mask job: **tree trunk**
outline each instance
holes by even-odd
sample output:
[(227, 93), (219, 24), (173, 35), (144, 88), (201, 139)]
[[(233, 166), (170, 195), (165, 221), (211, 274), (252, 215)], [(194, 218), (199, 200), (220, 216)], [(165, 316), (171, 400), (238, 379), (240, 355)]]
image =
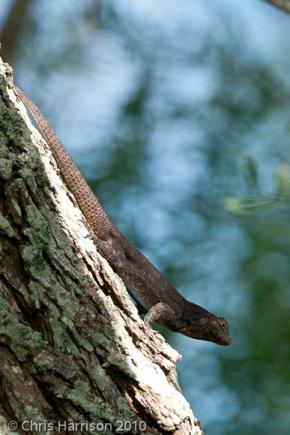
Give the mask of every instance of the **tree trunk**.
[(17, 100), (9, 83), (11, 71), (9, 66), (0, 62), (1, 139), (0, 144), (0, 381), (0, 433), (12, 433), (13, 428), (18, 433), (67, 433), (78, 434), (83, 433), (114, 434), (121, 428), (128, 433), (173, 433), (202, 435), (202, 430), (181, 393), (177, 382), (175, 364), (180, 357), (159, 334), (146, 330), (134, 305), (128, 297), (125, 285), (96, 250), (90, 232), (73, 196), (64, 185), (48, 146), (37, 130), (32, 125), (22, 104)]

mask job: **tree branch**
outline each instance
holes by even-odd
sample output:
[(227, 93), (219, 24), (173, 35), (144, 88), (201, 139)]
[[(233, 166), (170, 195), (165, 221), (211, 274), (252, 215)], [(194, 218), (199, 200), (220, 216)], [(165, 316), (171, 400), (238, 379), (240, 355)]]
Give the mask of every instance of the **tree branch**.
[(14, 55), (18, 40), (21, 34), (21, 24), (28, 10), (32, 0), (14, 0), (10, 8), (0, 33), (0, 40), (4, 42), (1, 47), (1, 53), (2, 57), (11, 61), (14, 57)]
[(266, 1), (274, 6), (275, 6), (288, 13), (290, 13), (290, 0), (266, 0)]

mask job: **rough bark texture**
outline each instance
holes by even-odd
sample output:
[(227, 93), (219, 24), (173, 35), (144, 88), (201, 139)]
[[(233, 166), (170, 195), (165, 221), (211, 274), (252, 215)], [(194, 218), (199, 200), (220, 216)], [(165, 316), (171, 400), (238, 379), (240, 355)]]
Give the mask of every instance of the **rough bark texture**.
[(1, 62), (0, 67), (0, 362), (0, 433), (10, 433), (6, 423), (11, 420), (18, 421), (18, 433), (46, 433), (55, 424), (53, 433), (117, 433), (118, 428), (126, 428), (128, 433), (173, 433), (202, 435), (202, 430), (181, 393), (176, 379), (175, 364), (180, 356), (157, 334), (146, 330), (120, 279), (97, 252), (85, 221), (73, 198), (62, 181), (48, 147), (40, 135), (31, 124), (22, 104), (16, 101), (13, 91), (7, 88), (7, 66)]
[(290, 0), (267, 0), (268, 2), (269, 3), (279, 8), (288, 13), (290, 13)]

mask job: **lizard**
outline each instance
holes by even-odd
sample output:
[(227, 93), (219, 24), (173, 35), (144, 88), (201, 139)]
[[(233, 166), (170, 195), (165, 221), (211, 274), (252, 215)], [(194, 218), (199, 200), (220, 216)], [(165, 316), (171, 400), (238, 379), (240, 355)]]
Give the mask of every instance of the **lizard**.
[(22, 90), (13, 84), (14, 90), (17, 96), (29, 110), (35, 120), (50, 148), (66, 185), (75, 198), (77, 203), (94, 235), (94, 242), (98, 251), (108, 262), (116, 273), (121, 277), (132, 296), (147, 312), (144, 319), (145, 325), (149, 329), (154, 321), (184, 335), (195, 339), (209, 341), (221, 345), (229, 345), (231, 341), (228, 328), (228, 322), (223, 318), (215, 315), (204, 308), (185, 299), (168, 281), (159, 271), (117, 228), (110, 219), (69, 155), (41, 112)]

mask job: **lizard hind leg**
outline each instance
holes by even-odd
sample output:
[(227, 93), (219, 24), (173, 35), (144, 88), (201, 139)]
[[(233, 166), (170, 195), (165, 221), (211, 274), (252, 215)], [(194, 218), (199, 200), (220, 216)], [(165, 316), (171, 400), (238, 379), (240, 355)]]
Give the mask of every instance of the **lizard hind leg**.
[(166, 325), (166, 321), (169, 321), (176, 317), (176, 314), (174, 310), (167, 304), (163, 302), (159, 302), (151, 307), (145, 317), (144, 320), (146, 327), (150, 327), (154, 320), (155, 321), (159, 323), (164, 323), (162, 322), (163, 320)]

